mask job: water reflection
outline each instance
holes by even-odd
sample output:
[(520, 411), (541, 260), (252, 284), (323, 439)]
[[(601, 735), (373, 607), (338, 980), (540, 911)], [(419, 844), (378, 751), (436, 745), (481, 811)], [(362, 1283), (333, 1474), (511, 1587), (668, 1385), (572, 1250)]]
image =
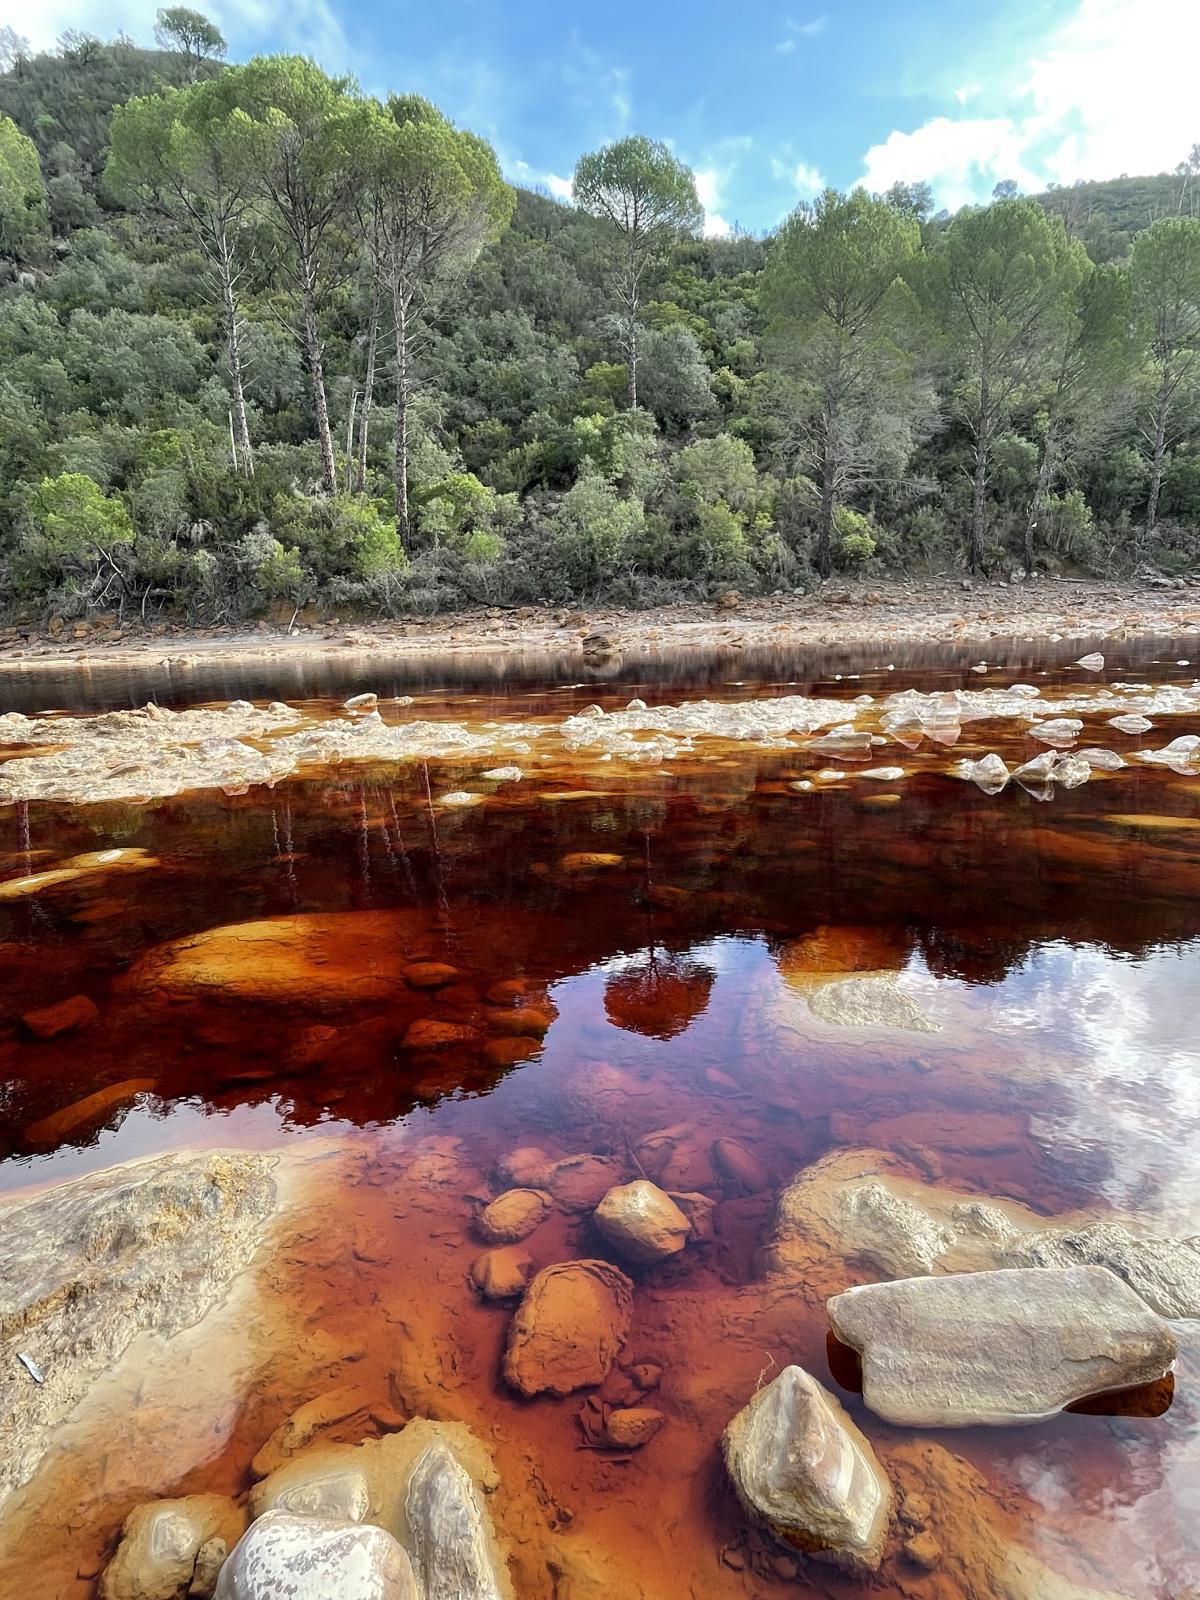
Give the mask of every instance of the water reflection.
[[(1021, 791), (989, 797), (910, 756), (901, 805), (879, 806), (850, 783), (799, 796), (789, 753), (740, 749), (703, 766), (599, 777), (558, 766), (470, 812), (440, 810), (431, 799), (471, 778), (468, 765), (335, 772), (236, 797), (193, 795), (146, 806), (26, 807), (0, 817), (4, 876), (116, 846), (145, 851), (153, 870), (89, 873), (54, 892), (0, 904), (0, 1188), (18, 1190), (163, 1149), (220, 1147), (351, 1152), (328, 1185), (330, 1210), (275, 1274), (262, 1300), (303, 1327), (284, 1375), (245, 1334), (247, 1351), (213, 1407), (211, 1460), (195, 1445), (188, 1488), (240, 1482), (260, 1419), (303, 1391), (310, 1328), (382, 1362), (397, 1333), (376, 1308), (427, 1320), (464, 1371), (461, 1396), (529, 1450), (617, 1566), (621, 1517), (643, 1538), (640, 1504), (670, 1503), (695, 1593), (744, 1595), (742, 1576), (712, 1555), (741, 1525), (714, 1485), (711, 1443), (767, 1365), (797, 1359), (828, 1375), (819, 1286), (799, 1305), (764, 1291), (758, 1258), (781, 1187), (827, 1152), (870, 1146), (893, 1154), (928, 1184), (1024, 1204), (1043, 1216), (1112, 1210), (1150, 1231), (1186, 1236), (1200, 1229), (1200, 1067), (1192, 1012), (1200, 984), (1200, 829), (1128, 824), (1129, 817), (1195, 821), (1197, 781), (1133, 767), (1042, 805)], [(533, 1142), (558, 1157), (597, 1152), (716, 1203), (713, 1239), (700, 1256), (640, 1285), (644, 1341), (672, 1370), (671, 1470), (647, 1453), (615, 1488), (602, 1463), (580, 1462), (566, 1411), (518, 1406), (495, 1381), (500, 1314), (477, 1307), (464, 1290), (471, 1249), (465, 1196), (482, 1191), (500, 1155)], [(1137, 1600), (1177, 1591), (1200, 1561), (1195, 1325), (1183, 1325), (1179, 1389), (1029, 1430), (952, 1441), (1024, 1515), (1020, 1538), (1065, 1572), (1081, 1551)], [(163, 1465), (165, 1419), (92, 1492), (80, 1522), (102, 1539), (137, 1492), (166, 1492), (180, 1476)], [(395, 1227), (409, 1151), (427, 1136), (459, 1142), (462, 1182)], [(23, 1018), (79, 994), (97, 1010), (78, 1026), (41, 1038)], [(763, 1182), (732, 1182), (713, 1151), (721, 1139), (750, 1151)], [(390, 1238), (387, 1266), (344, 1245), (364, 1232)], [(595, 1248), (584, 1218), (552, 1242), (559, 1252)], [(552, 691), (492, 705), (514, 718)], [(756, 1593), (785, 1596), (787, 1581), (755, 1573)]]

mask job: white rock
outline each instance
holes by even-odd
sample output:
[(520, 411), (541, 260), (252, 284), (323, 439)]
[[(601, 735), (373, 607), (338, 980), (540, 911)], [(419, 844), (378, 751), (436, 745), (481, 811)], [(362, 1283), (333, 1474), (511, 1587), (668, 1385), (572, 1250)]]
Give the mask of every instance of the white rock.
[(886, 1420), (901, 1426), (956, 1427), (978, 1424), (1003, 1425), (1041, 1420), (1088, 1396), (1156, 1381), (1172, 1368), (1178, 1350), (1169, 1326), (1114, 1274), (1098, 1266), (1023, 1269), (913, 1278), (855, 1287), (830, 1299), (827, 1310), (835, 1336), (861, 1354), (864, 1403)]
[(1123, 714), (1109, 719), (1109, 725), (1124, 733), (1133, 734), (1139, 734), (1150, 731), (1154, 725), (1148, 718), (1139, 714)]
[(422, 1600), (406, 1550), (382, 1527), (291, 1515), (271, 1510), (254, 1522), (224, 1563), (216, 1587), (217, 1600), (334, 1600)]
[(789, 1547), (802, 1549), (817, 1559), (857, 1571), (875, 1571), (880, 1564), (890, 1516), (891, 1490), (871, 1447), (832, 1394), (801, 1367), (792, 1365), (757, 1393), (726, 1429), (722, 1442), (726, 1466), (737, 1493), (745, 1508)]
[(428, 1447), (414, 1466), (407, 1488), (405, 1508), (415, 1568), (423, 1600), (501, 1600), (505, 1590), (499, 1577), (489, 1525), (473, 1481), (444, 1443), (438, 1442)]
[(1105, 665), (1105, 657), (1100, 652), (1091, 652), (1079, 658), (1075, 664), (1086, 671), (1093, 672), (1102, 671)]

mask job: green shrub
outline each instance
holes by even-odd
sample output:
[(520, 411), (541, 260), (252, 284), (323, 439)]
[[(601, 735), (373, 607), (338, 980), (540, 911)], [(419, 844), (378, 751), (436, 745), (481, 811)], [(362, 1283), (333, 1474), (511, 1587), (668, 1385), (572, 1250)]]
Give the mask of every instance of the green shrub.
[(834, 510), (833, 524), (835, 552), (839, 565), (850, 568), (863, 566), (875, 556), (877, 547), (874, 528), (869, 518), (849, 506), (841, 505)]

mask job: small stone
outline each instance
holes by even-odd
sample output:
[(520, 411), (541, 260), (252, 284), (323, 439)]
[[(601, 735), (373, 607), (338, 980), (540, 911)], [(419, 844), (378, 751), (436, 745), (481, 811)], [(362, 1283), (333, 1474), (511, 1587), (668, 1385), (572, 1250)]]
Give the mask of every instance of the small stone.
[(921, 1532), (906, 1540), (903, 1546), (904, 1554), (907, 1560), (922, 1571), (932, 1571), (941, 1562), (942, 1550), (936, 1539), (929, 1532)]
[(640, 1265), (652, 1265), (682, 1251), (686, 1245), (691, 1229), (689, 1220), (668, 1194), (645, 1179), (609, 1189), (593, 1214), (594, 1223), (604, 1238), (629, 1260)]
[(799, 1564), (790, 1556), (778, 1556), (772, 1563), (775, 1575), (783, 1581), (792, 1583), (799, 1575)]
[(570, 873), (581, 872), (590, 872), (618, 868), (623, 864), (623, 855), (607, 852), (582, 852), (573, 852), (563, 856), (559, 864), (562, 871)]
[(648, 1392), (658, 1387), (661, 1381), (664, 1369), (659, 1363), (652, 1361), (643, 1361), (630, 1364), (624, 1369), (631, 1382), (642, 1392)]
[(471, 1269), (472, 1281), (482, 1297), (490, 1301), (513, 1299), (524, 1292), (533, 1270), (533, 1262), (531, 1256), (512, 1245), (495, 1247), (483, 1253), (476, 1260)]
[(477, 1036), (470, 1026), (432, 1018), (424, 1018), (413, 1022), (406, 1031), (401, 1044), (405, 1049), (436, 1049), (455, 1044), (472, 1042)]
[(580, 1154), (563, 1159), (554, 1165), (547, 1186), (554, 1199), (567, 1210), (580, 1212), (594, 1209), (613, 1185), (619, 1183), (622, 1173), (616, 1162), (606, 1157), (588, 1154)]
[(512, 1189), (502, 1194), (487, 1205), (476, 1220), (477, 1231), (486, 1242), (496, 1244), (519, 1242), (529, 1236), (553, 1211), (553, 1200), (545, 1192), (532, 1189)]
[(724, 1565), (734, 1571), (744, 1571), (746, 1564), (746, 1556), (744, 1550), (733, 1546), (725, 1546), (721, 1552), (721, 1560)]
[(905, 1494), (900, 1507), (900, 1517), (905, 1524), (916, 1529), (925, 1529), (932, 1515), (932, 1506), (925, 1496), (915, 1493)]
[(625, 1450), (639, 1449), (649, 1442), (661, 1429), (667, 1419), (661, 1412), (647, 1407), (631, 1407), (612, 1410), (608, 1416), (602, 1441), (607, 1447)]
[(352, 711), (369, 710), (374, 709), (378, 703), (378, 695), (373, 692), (364, 692), (351, 697), (344, 703), (344, 709)]
[(727, 1186), (738, 1192), (749, 1194), (762, 1191), (770, 1187), (770, 1178), (762, 1163), (743, 1145), (731, 1139), (717, 1139), (712, 1146), (712, 1155), (715, 1168)]
[(76, 995), (47, 1007), (25, 1013), (22, 1018), (23, 1024), (29, 1032), (42, 1039), (50, 1039), (86, 1026), (97, 1020), (100, 1015), (99, 1009), (88, 996)]
[(538, 1147), (524, 1145), (500, 1158), (496, 1166), (497, 1175), (509, 1186), (525, 1188), (546, 1189), (549, 1185), (555, 1165), (554, 1158)]
[(401, 969), (404, 980), (411, 987), (423, 990), (434, 989), (453, 983), (460, 977), (459, 970), (450, 965), (435, 961), (414, 962)]
[(203, 1544), (198, 1552), (188, 1593), (189, 1600), (213, 1600), (220, 1572), (228, 1554), (228, 1547), (224, 1538), (214, 1537)]

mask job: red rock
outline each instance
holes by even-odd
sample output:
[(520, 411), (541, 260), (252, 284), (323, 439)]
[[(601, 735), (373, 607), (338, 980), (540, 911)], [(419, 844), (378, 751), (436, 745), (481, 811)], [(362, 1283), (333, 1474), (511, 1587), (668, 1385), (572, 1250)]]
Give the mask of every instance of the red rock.
[(22, 1019), (24, 1026), (38, 1038), (49, 1039), (88, 1025), (100, 1017), (99, 1009), (91, 999), (84, 995), (76, 995), (52, 1005), (26, 1013)]

